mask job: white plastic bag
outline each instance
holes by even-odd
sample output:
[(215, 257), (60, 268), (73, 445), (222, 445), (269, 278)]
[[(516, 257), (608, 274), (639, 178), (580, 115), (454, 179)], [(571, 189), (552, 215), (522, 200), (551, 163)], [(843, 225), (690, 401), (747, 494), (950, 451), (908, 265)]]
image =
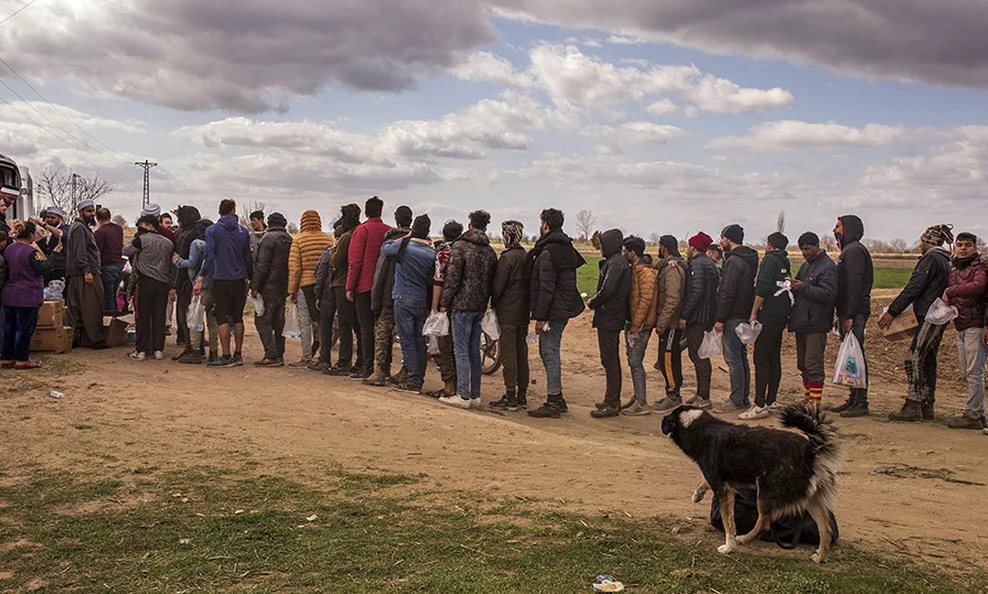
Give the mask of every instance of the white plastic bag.
[(450, 332), (449, 323), (449, 319), (446, 314), (438, 312), (431, 312), (423, 326), (423, 336), (432, 337), (448, 336)]
[(46, 300), (62, 300), (65, 286), (65, 282), (60, 280), (52, 280), (44, 290), (43, 298)]
[(863, 389), (867, 388), (867, 372), (863, 352), (859, 343), (853, 333), (848, 333), (840, 347), (834, 373), (833, 383), (851, 388)]
[(958, 315), (958, 309), (954, 306), (948, 306), (941, 298), (937, 298), (930, 307), (924, 321), (936, 326), (942, 326), (956, 319)]
[(762, 331), (763, 325), (756, 320), (754, 323), (743, 323), (738, 325), (735, 329), (737, 335), (743, 344), (748, 345), (753, 345)]
[(722, 341), (723, 333), (712, 330), (705, 333), (702, 343), (698, 351), (698, 356), (702, 359), (708, 359), (722, 356)]
[(428, 355), (437, 355), (441, 353), (441, 350), (439, 344), (439, 336), (429, 336)]
[(299, 316), (299, 309), (297, 303), (292, 303), (287, 311), (285, 325), (282, 334), (283, 337), (290, 338), (300, 338), (301, 334)]
[(200, 295), (194, 295), (187, 310), (187, 325), (190, 330), (200, 332), (204, 330), (205, 314), (205, 309), (202, 304)]
[(496, 312), (493, 310), (489, 310), (484, 316), (481, 321), (481, 330), (492, 340), (499, 340), (500, 334), (500, 328)]
[(263, 298), (258, 294), (256, 298), (254, 297), (252, 292), (248, 292), (247, 298), (253, 306), (256, 316), (263, 316), (265, 310)]

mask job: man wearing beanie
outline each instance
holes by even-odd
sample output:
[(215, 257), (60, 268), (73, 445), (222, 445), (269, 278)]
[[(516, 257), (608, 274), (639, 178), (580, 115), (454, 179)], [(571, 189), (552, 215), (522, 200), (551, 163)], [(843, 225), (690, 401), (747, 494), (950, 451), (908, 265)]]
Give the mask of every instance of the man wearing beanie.
[(750, 323), (759, 322), (764, 326), (754, 345), (755, 387), (755, 404), (738, 417), (744, 420), (762, 419), (770, 416), (770, 408), (774, 409), (782, 374), (781, 352), (783, 335), (789, 320), (792, 303), (791, 290), (785, 286), (791, 275), (787, 251), (788, 239), (784, 234), (777, 232), (768, 236), (768, 247), (757, 276), (754, 302), (750, 314)]
[(428, 351), (423, 331), (423, 326), (430, 312), (431, 297), (429, 293), (432, 286), (436, 255), (429, 239), (431, 221), (428, 215), (419, 215), (412, 223), (411, 233), (403, 238), (395, 238), (384, 242), (381, 251), (382, 255), (395, 258), (395, 276), (393, 289), (394, 315), (407, 374), (407, 378), (396, 385), (395, 390), (419, 394), (421, 392), (428, 360)]
[(906, 422), (926, 420), (935, 420), (935, 400), (937, 365), (937, 355), (946, 325), (934, 325), (924, 320), (934, 301), (943, 295), (949, 285), (950, 273), (950, 253), (943, 245), (953, 243), (952, 225), (939, 224), (928, 228), (922, 235), (919, 242), (922, 255), (907, 285), (879, 320), (879, 326), (885, 328), (911, 304), (920, 325), (919, 330), (913, 339), (904, 364), (908, 385), (906, 400), (902, 409), (889, 415), (889, 420)]
[(751, 373), (748, 357), (748, 349), (736, 332), (738, 326), (748, 322), (754, 299), (755, 276), (758, 270), (758, 253), (752, 249), (743, 245), (744, 231), (740, 225), (732, 224), (722, 230), (720, 244), (725, 254), (720, 279), (715, 330), (723, 333), (723, 354), (729, 370), (731, 389), (730, 397), (718, 408), (718, 412), (739, 412), (747, 409), (750, 405)]
[(666, 396), (656, 404), (655, 409), (659, 413), (671, 410), (681, 404), (680, 390), (683, 382), (682, 369), (682, 331), (679, 327), (679, 323), (687, 274), (686, 265), (679, 251), (679, 241), (672, 235), (663, 235), (659, 242), (659, 255), (661, 259), (656, 265), (658, 272), (656, 287), (656, 332), (659, 342), (659, 357), (654, 367), (662, 372), (666, 386)]
[[(392, 295), (395, 281), (396, 257), (381, 254), (377, 261), (371, 298), (371, 307), (375, 317), (375, 373), (369, 378), (362, 381), (364, 385), (383, 387), (391, 380), (396, 384), (405, 380), (405, 370), (400, 371), (397, 377), (392, 377), (391, 372), (396, 325)], [(412, 225), (413, 214), (410, 207), (401, 205), (395, 211), (396, 228), (389, 230), (385, 235), (385, 241), (408, 236)]]
[(717, 293), (719, 282), (719, 271), (706, 252), (712, 242), (712, 238), (705, 233), (700, 232), (689, 239), (687, 252), (689, 277), (686, 284), (683, 307), (679, 324), (681, 330), (685, 330), (690, 358), (695, 367), (697, 394), (686, 403), (706, 410), (711, 407), (710, 392), (712, 367), (709, 359), (700, 358), (699, 351), (705, 333), (712, 330), (716, 320)]
[(806, 399), (818, 408), (821, 402), (825, 379), (825, 358), (827, 338), (833, 326), (838, 285), (836, 265), (821, 247), (819, 238), (815, 233), (806, 232), (797, 239), (804, 261), (791, 284), (795, 300), (789, 322), (789, 331), (795, 333), (797, 349), (797, 367), (801, 371)]
[(285, 302), (288, 295), (288, 282), (289, 260), (292, 250), (293, 240), (286, 230), (287, 220), (282, 214), (275, 212), (269, 215), (267, 221), (268, 228), (254, 251), (254, 275), (251, 281), (251, 294), (256, 299), (260, 294), (264, 305), (263, 315), (255, 315), (255, 326), (264, 349), (264, 358), (254, 363), (257, 367), (279, 367), (284, 366), (285, 339), (282, 334), (285, 326)]
[(597, 330), (600, 359), (606, 375), (606, 389), (604, 398), (590, 414), (595, 418), (605, 418), (619, 415), (621, 406), (622, 374), (619, 355), (620, 335), (625, 326), (628, 316), (628, 302), (631, 289), (631, 273), (629, 264), (622, 254), (623, 233), (617, 229), (610, 229), (600, 234), (599, 238), (601, 252), (604, 259), (599, 263), (599, 274), (596, 294), (588, 299), (587, 306), (594, 312), (592, 325)]
[(319, 260), (325, 249), (334, 244), (335, 238), (322, 230), (321, 216), (314, 210), (306, 210), (302, 215), (300, 221), (300, 233), (292, 242), (288, 265), (288, 293), (298, 306), (302, 351), (302, 359), (288, 366), (293, 367), (305, 367), (316, 362), (315, 357), (319, 349), (319, 312), (315, 306), (315, 273)]

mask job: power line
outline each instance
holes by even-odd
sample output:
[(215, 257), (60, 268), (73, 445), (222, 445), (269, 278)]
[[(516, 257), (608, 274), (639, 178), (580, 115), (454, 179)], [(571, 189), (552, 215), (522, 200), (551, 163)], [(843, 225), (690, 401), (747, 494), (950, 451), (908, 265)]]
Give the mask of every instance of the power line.
[(147, 160), (143, 162), (135, 162), (135, 165), (144, 169), (144, 186), (142, 207), (146, 207), (150, 201), (150, 169), (158, 165), (157, 163), (152, 163)]
[(38, 0), (31, 0), (27, 4), (23, 6), (7, 17), (0, 21), (0, 25), (2, 25), (13, 18), (26, 9), (36, 2)]
[(53, 132), (35, 120), (30, 117), (0, 95), (0, 100), (28, 121), (37, 126), (53, 137), (63, 142), (71, 148), (78, 149), (78, 147)]
[(76, 137), (70, 133), (53, 120), (46, 114), (37, 108), (33, 103), (28, 101), (2, 79), (0, 79), (0, 83), (9, 90), (26, 105), (31, 108), (64, 134), (84, 147), (83, 150), (88, 149), (101, 155), (105, 153), (94, 148), (84, 141)]

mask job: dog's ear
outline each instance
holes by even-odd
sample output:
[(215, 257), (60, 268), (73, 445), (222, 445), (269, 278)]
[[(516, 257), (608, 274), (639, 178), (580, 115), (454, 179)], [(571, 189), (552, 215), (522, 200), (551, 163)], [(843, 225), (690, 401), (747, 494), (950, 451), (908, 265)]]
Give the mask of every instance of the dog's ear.
[(662, 433), (665, 435), (669, 435), (673, 430), (678, 421), (675, 417), (678, 416), (674, 413), (670, 413), (663, 418), (661, 426)]

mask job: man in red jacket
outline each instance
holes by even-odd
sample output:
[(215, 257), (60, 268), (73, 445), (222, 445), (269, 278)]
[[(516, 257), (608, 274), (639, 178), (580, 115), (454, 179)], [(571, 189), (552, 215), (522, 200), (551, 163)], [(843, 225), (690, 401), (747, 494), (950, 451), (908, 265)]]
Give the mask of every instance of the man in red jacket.
[(948, 428), (981, 430), (984, 426), (985, 372), (986, 348), (982, 338), (988, 288), (988, 276), (977, 250), (977, 237), (969, 233), (960, 233), (956, 237), (948, 287), (942, 298), (944, 302), (957, 308), (958, 316), (954, 321), (958, 336), (958, 351), (960, 359), (960, 368), (968, 382), (969, 398), (965, 413), (947, 421)]
[(374, 319), (371, 302), (374, 276), (381, 249), (386, 235), (392, 228), (383, 222), (381, 218), (384, 202), (375, 195), (365, 203), (365, 213), (367, 220), (355, 229), (349, 246), (348, 257), (348, 271), (346, 285), (346, 297), (355, 304), (359, 331), (362, 338), (361, 343), (363, 367), (350, 375), (350, 379), (360, 381), (367, 379), (372, 375), (374, 367)]

